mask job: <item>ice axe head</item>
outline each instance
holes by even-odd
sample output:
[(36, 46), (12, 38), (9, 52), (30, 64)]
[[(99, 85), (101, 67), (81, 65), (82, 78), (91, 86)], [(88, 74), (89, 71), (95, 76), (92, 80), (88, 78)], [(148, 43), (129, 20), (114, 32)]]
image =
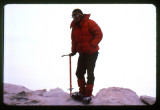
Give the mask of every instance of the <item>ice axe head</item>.
[(71, 56), (68, 54), (66, 55), (62, 55), (62, 57), (67, 56)]

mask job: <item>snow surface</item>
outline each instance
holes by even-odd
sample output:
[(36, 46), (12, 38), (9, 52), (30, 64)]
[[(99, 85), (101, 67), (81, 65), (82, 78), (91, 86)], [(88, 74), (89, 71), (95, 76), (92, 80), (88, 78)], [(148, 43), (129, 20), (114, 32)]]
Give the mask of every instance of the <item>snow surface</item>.
[[(72, 106), (77, 105), (83, 106), (85, 104), (83, 104), (79, 101), (74, 100), (70, 97), (69, 93), (64, 92), (61, 88), (58, 88), (52, 89), (49, 91), (45, 90), (47, 89), (33, 91), (28, 89), (23, 86), (16, 85), (10, 84), (6, 84), (5, 82), (4, 87), (4, 93), (3, 97), (4, 97), (3, 103), (9, 105), (52, 105), (54, 106), (68, 105)], [(155, 98), (147, 96), (144, 95), (144, 96), (139, 97), (135, 92), (131, 90), (126, 88), (115, 87), (112, 87), (108, 88), (104, 88), (99, 91), (96, 95), (92, 97), (92, 101), (90, 105), (132, 105), (139, 105), (154, 104), (155, 100)]]

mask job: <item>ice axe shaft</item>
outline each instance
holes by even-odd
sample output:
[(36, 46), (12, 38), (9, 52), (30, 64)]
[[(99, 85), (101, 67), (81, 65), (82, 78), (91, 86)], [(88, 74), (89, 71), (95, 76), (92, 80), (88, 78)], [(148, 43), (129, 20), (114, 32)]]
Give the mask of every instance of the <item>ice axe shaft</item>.
[(62, 55), (62, 57), (67, 56), (69, 56), (69, 67), (70, 79), (70, 90), (69, 88), (70, 92), (70, 96), (71, 96), (72, 88), (73, 90), (72, 85), (72, 81), (71, 77), (72, 79), (71, 74), (71, 58), (70, 54), (66, 54), (68, 55)]
[(72, 86), (71, 73), (71, 56), (69, 56), (69, 63), (70, 67), (69, 65), (70, 71), (70, 96), (72, 91)]

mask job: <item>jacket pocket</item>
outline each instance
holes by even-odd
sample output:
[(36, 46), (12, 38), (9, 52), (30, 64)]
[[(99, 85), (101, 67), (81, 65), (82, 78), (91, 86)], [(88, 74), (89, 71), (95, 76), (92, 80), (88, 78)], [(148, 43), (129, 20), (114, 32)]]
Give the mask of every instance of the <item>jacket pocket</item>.
[(93, 50), (93, 48), (90, 43), (83, 43), (82, 46), (82, 52), (84, 53), (88, 53)]

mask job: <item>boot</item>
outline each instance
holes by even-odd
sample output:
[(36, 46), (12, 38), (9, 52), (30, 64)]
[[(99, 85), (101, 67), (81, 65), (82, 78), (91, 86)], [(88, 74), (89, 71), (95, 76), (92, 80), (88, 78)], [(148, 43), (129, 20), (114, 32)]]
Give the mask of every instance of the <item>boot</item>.
[(71, 97), (75, 99), (76, 100), (82, 100), (84, 97), (84, 95), (78, 92), (75, 92), (71, 94)]
[(77, 100), (82, 100), (84, 97), (85, 91), (85, 87), (86, 83), (84, 78), (82, 79), (78, 79), (77, 83), (78, 81), (79, 91), (80, 92), (75, 92), (71, 94), (71, 97)]
[(83, 104), (90, 104), (90, 103), (92, 99), (91, 97), (84, 97), (82, 101)]
[(86, 86), (86, 91), (85, 96), (82, 101), (83, 104), (89, 104), (91, 102), (92, 98), (91, 99), (93, 88), (94, 85), (89, 84), (89, 85)]

